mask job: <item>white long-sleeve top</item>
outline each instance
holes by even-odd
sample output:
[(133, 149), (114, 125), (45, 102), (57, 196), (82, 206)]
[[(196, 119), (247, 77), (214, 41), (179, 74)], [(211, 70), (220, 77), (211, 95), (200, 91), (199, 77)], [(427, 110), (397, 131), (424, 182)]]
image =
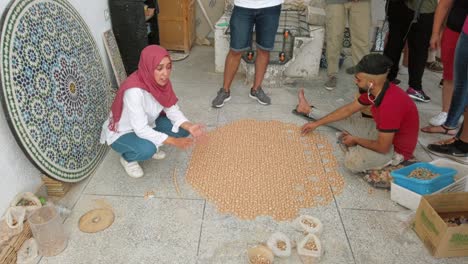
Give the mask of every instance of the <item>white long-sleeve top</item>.
[(168, 138), (168, 135), (154, 130), (156, 118), (160, 115), (161, 111), (165, 111), (166, 115), (173, 125), (172, 132), (177, 133), (179, 130), (180, 125), (188, 120), (180, 110), (178, 105), (176, 104), (168, 108), (163, 107), (151, 94), (144, 90), (139, 88), (131, 88), (125, 91), (123, 101), (123, 108), (121, 117), (117, 125), (118, 132), (111, 131), (108, 127), (110, 121), (108, 120), (104, 123), (102, 128), (101, 139), (102, 144), (106, 143), (110, 145), (122, 135), (133, 132), (139, 137), (150, 141), (158, 147), (162, 145), (164, 141)]
[(265, 8), (274, 6), (282, 4), (285, 1), (283, 0), (234, 0), (234, 4), (241, 7), (255, 9)]

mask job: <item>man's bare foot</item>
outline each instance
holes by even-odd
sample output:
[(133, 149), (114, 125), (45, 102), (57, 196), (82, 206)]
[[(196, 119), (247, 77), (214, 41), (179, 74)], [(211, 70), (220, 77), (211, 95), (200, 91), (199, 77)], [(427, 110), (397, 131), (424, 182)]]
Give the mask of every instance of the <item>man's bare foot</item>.
[(311, 107), (309, 103), (306, 99), (304, 95), (304, 90), (305, 89), (301, 88), (298, 93), (298, 104), (296, 108), (296, 110), (299, 114), (300, 113), (308, 115), (311, 111)]

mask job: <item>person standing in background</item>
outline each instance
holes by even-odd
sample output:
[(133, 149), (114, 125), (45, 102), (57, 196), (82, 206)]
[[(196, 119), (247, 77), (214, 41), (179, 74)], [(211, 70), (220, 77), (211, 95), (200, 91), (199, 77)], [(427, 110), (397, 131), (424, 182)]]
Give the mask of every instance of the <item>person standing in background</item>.
[(212, 100), (212, 107), (217, 108), (224, 106), (224, 103), (231, 99), (230, 92), (230, 88), (233, 80), (238, 69), (243, 52), (251, 49), (253, 29), (255, 25), (257, 54), (255, 62), (255, 76), (254, 83), (250, 90), (249, 97), (256, 100), (263, 105), (267, 105), (271, 104), (271, 99), (264, 92), (261, 86), (269, 61), (270, 51), (273, 50), (278, 27), (282, 4), (285, 0), (234, 0), (234, 7), (230, 21), (230, 49), (226, 58), (223, 85), (219, 90), (216, 97)]
[(383, 53), (390, 58), (394, 63), (388, 76), (389, 81), (393, 82), (396, 78), (398, 73), (401, 54), (406, 41), (408, 41), (409, 57), (409, 63), (408, 67), (409, 79), (407, 93), (412, 99), (423, 102), (430, 102), (431, 98), (424, 93), (422, 85), (422, 78), (426, 64), (434, 17), (434, 13), (437, 6), (437, 0), (409, 0), (405, 1), (393, 0), (387, 0), (388, 8), (387, 12), (389, 25), (389, 31), (388, 40)]
[(148, 44), (151, 45), (160, 45), (159, 34), (158, 16), (159, 12), (159, 8), (158, 1), (156, 0), (146, 0), (144, 4), (148, 7), (145, 10), (145, 12), (146, 22), (149, 28), (148, 37)]
[[(440, 0), (439, 4), (436, 11), (434, 20), (433, 31), (430, 43), (433, 50), (441, 46), (442, 56), (442, 61), (444, 65), (442, 95), (442, 111), (429, 120), (429, 126), (422, 128), (422, 132), (433, 133), (440, 133), (454, 135), (457, 127), (461, 112), (459, 112), (459, 116), (452, 116), (448, 117), (453, 94), (454, 64), (455, 51), (458, 39), (463, 26), (464, 20), (468, 13), (468, 1), (464, 0)], [(443, 29), (444, 22), (446, 22), (446, 27)], [(455, 114), (452, 111), (451, 115)], [(447, 119), (450, 121), (446, 123)]]
[(433, 154), (451, 159), (464, 164), (468, 164), (468, 107), (468, 45), (468, 16), (466, 16), (463, 27), (456, 46), (454, 64), (454, 91), (450, 108), (449, 113), (453, 111), (457, 115), (464, 114), (464, 122), (456, 137), (454, 139), (442, 144), (434, 143), (436, 144), (429, 144), (427, 148)]
[[(344, 35), (345, 26), (348, 21), (350, 30), (351, 40), (351, 48), (353, 64), (356, 65), (364, 56), (368, 54), (370, 49), (369, 36), (369, 31), (371, 24), (370, 2), (367, 0), (325, 0), (326, 4), (326, 54), (328, 67), (327, 68), (328, 79), (325, 84), (326, 90), (332, 90), (336, 88), (337, 84), (337, 78), (339, 59), (342, 48)], [(352, 66), (345, 71), (349, 74), (355, 74), (355, 67)]]

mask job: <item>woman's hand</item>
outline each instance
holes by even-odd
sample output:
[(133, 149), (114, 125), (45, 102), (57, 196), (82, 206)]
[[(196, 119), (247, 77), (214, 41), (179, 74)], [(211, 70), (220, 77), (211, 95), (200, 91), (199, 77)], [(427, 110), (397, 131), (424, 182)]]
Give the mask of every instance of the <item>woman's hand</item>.
[(189, 126), (188, 130), (191, 135), (195, 138), (197, 138), (202, 137), (206, 135), (205, 126), (201, 124), (193, 124)]
[(188, 129), (189, 132), (192, 136), (197, 144), (203, 144), (207, 142), (208, 141), (208, 137), (206, 132), (206, 128), (204, 125), (200, 124), (191, 124)]
[(193, 139), (191, 138), (180, 138), (168, 137), (164, 142), (164, 144), (171, 145), (181, 149), (186, 149), (193, 145)]

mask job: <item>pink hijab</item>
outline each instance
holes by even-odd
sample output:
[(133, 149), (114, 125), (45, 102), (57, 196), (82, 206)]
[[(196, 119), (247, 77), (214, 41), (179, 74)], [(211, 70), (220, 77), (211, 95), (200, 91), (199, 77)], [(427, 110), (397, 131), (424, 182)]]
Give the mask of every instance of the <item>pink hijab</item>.
[(126, 90), (132, 88), (139, 88), (149, 92), (163, 107), (172, 107), (178, 100), (173, 90), (170, 80), (166, 85), (162, 86), (157, 83), (154, 78), (154, 71), (165, 56), (170, 57), (169, 53), (163, 48), (157, 45), (149, 45), (142, 50), (139, 62), (138, 69), (133, 73), (123, 82), (118, 90), (111, 108), (112, 113), (110, 118), (109, 127), (110, 131), (117, 131), (117, 126), (122, 114), (123, 106), (123, 98)]

